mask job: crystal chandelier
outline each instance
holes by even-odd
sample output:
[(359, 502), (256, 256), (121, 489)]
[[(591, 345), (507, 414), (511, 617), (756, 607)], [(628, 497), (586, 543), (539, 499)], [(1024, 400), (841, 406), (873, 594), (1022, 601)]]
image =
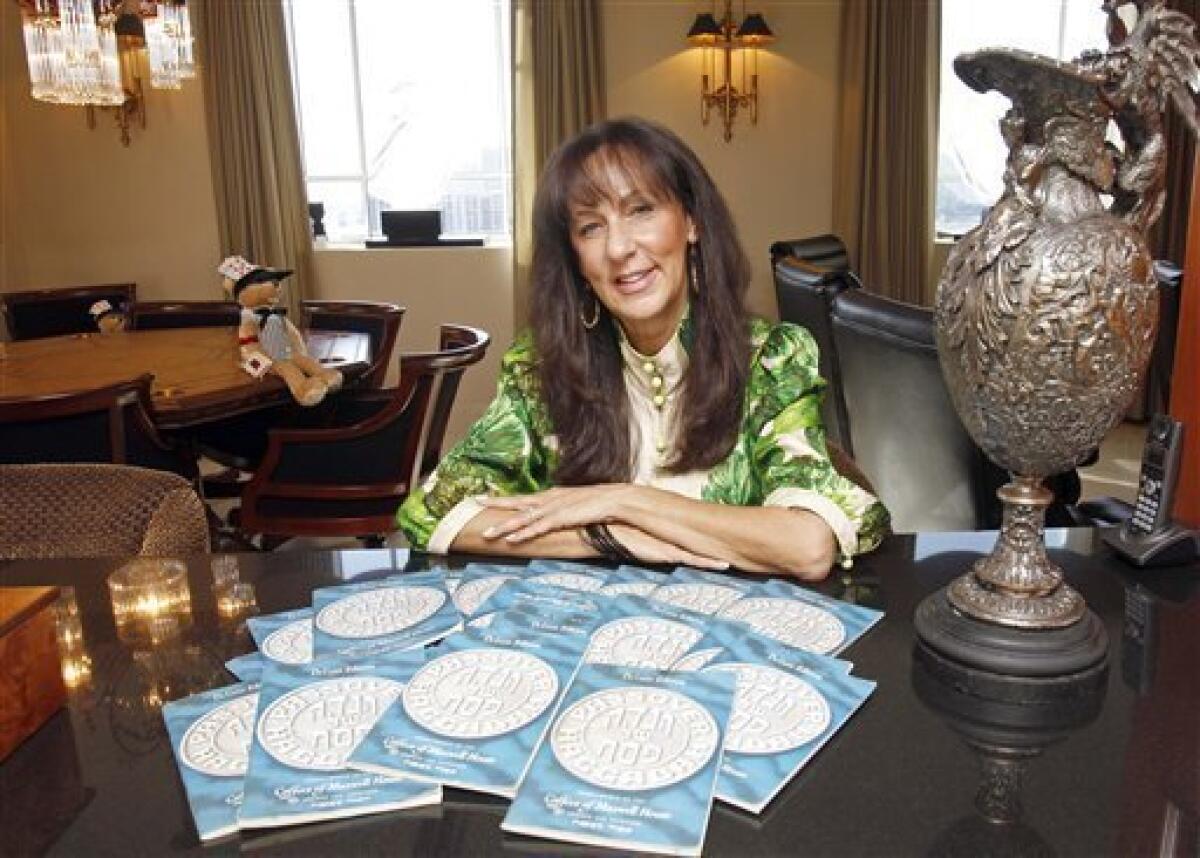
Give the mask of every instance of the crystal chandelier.
[(87, 106), (89, 126), (94, 127), (96, 106), (113, 111), (125, 146), (130, 143), (129, 130), (133, 123), (145, 128), (145, 108), (142, 90), (142, 68), (148, 67), (151, 87), (159, 89), (181, 89), (182, 81), (195, 76), (191, 28), (185, 0), (17, 0), (22, 8), (24, 37), (33, 99), (55, 104)]

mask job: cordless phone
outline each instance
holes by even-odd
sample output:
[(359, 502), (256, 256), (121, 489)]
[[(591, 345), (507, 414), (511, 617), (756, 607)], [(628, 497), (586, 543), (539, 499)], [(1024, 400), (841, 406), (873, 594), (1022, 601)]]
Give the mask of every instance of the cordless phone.
[(1132, 533), (1145, 536), (1165, 527), (1169, 521), (1182, 444), (1183, 425), (1165, 415), (1159, 414), (1154, 416), (1150, 425), (1144, 450), (1137, 497), (1133, 514), (1127, 526)]
[(1158, 414), (1151, 421), (1144, 449), (1137, 497), (1132, 516), (1127, 523), (1101, 533), (1103, 540), (1128, 561), (1139, 567), (1189, 563), (1198, 556), (1197, 535), (1173, 523), (1170, 518), (1175, 485), (1178, 478), (1184, 426), (1166, 415)]

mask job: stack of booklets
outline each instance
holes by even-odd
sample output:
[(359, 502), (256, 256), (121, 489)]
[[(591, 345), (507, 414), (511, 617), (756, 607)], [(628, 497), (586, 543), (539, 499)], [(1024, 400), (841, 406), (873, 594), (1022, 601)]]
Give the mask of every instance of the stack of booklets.
[(525, 567), (473, 563), (457, 573), (435, 570), (315, 590), (310, 607), (248, 621), (258, 652), (232, 659), (227, 666), (242, 682), (166, 705), (164, 715), (198, 832), (203, 841), (233, 832), (418, 807), (441, 801), (443, 786), (511, 798), (503, 830), (589, 845), (684, 855), (700, 854), (713, 800), (759, 814), (868, 699), (875, 684), (851, 675), (852, 665), (838, 656), (883, 615), (779, 580), (752, 581), (682, 567), (669, 575), (627, 565), (614, 570), (558, 561), (537, 561)]

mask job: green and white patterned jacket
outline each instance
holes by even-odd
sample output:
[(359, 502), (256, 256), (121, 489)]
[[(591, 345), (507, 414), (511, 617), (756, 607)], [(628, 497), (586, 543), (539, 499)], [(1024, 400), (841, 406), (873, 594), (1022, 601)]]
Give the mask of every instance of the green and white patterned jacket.
[[(827, 455), (819, 405), (825, 383), (818, 375), (818, 350), (809, 332), (796, 325), (755, 320), (750, 324), (753, 353), (739, 437), (727, 458), (711, 469), (683, 475), (660, 474), (654, 465), (668, 456), (675, 416), (675, 394), (686, 372), (690, 327), (686, 317), (677, 334), (657, 356), (641, 356), (622, 338), (626, 385), (630, 398), (635, 467), (633, 482), (657, 486), (710, 502), (747, 506), (782, 506), (807, 509), (823, 517), (836, 535), (842, 561), (876, 547), (889, 529), (889, 516), (879, 500), (836, 472)], [(482, 417), (400, 509), (396, 520), (414, 548), (444, 552), (464, 525), (482, 509), (475, 496), (531, 493), (552, 487), (558, 444), (538, 390), (537, 357), (530, 332), (522, 334), (503, 357), (497, 395)]]

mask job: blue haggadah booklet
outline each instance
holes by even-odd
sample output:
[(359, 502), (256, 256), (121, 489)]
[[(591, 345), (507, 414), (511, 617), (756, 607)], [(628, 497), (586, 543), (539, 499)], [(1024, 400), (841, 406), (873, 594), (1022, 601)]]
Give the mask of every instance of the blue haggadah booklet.
[(676, 568), (651, 595), (650, 598), (700, 613), (712, 615), (718, 614), (722, 609), (735, 602), (753, 589), (755, 585), (747, 581), (718, 573), (681, 566)]
[(252, 652), (247, 654), (232, 658), (225, 662), (225, 668), (242, 682), (259, 682), (267, 660), (258, 652)]
[(677, 674), (645, 669), (582, 665), (533, 760), (501, 827), (506, 831), (593, 845), (677, 855), (700, 855), (707, 826), (735, 684), (729, 674)]
[(260, 652), (265, 658), (280, 664), (292, 665), (308, 663), (312, 659), (313, 645), (312, 612), (310, 607), (270, 615), (247, 618), (247, 626)]
[(628, 565), (621, 565), (608, 576), (607, 583), (599, 590), (601, 594), (613, 596), (622, 595), (633, 595), (647, 597), (660, 585), (668, 580), (667, 575), (640, 567)]
[(308, 665), (286, 666), (270, 664), (264, 672), (245, 787), (245, 798), (238, 817), (241, 828), (260, 828), (347, 817), (439, 803), (441, 789), (422, 783), (347, 770), (346, 758), (403, 690), (403, 682), (425, 660), (423, 650), (414, 651), (389, 653), (385, 661), (352, 663), (335, 658), (316, 660)]
[(736, 677), (736, 689), (716, 792), (717, 799), (759, 814), (782, 789), (874, 691), (875, 683), (850, 676), (827, 658), (777, 644), (749, 638), (725, 640), (723, 649), (699, 674), (726, 673)]
[(582, 612), (598, 616), (609, 599), (595, 594), (566, 589), (527, 579), (520, 579), (502, 583), (492, 596), (484, 602), (470, 619), (470, 626), (476, 626), (479, 619), (517, 607), (527, 607), (533, 610), (547, 609), (565, 613)]
[(525, 580), (547, 584), (565, 589), (589, 593), (599, 591), (606, 583), (611, 570), (575, 561), (542, 559), (531, 561), (526, 570)]
[(511, 797), (548, 722), (579, 663), (592, 621), (582, 614), (523, 616), (516, 621), (503, 613), (486, 629), (470, 629), (448, 639), (428, 653), (428, 661), (407, 683), (398, 703), (388, 711), (350, 758), (350, 766), (366, 771), (418, 778), (467, 789)]
[(314, 653), (318, 658), (329, 655), (352, 656), (371, 656), (386, 652), (421, 647), (461, 627), (461, 618), (444, 584), (444, 577), (439, 570), (415, 575), (395, 576), (379, 580), (319, 589), (313, 592)]
[(882, 618), (882, 612), (836, 600), (782, 581), (770, 581), (757, 586), (757, 590), (723, 609), (719, 614), (721, 618), (743, 622), (767, 638), (812, 652), (834, 655), (841, 652)]
[(589, 664), (606, 664), (616, 666), (668, 669), (703, 638), (710, 617), (665, 603), (657, 602), (640, 596), (614, 596), (604, 608), (603, 615), (592, 636), (584, 661)]
[(237, 815), (243, 800), (243, 781), (246, 774), (259, 688), (257, 684), (242, 683), (201, 693), (164, 705), (162, 710), (172, 748), (200, 840), (214, 839), (238, 830)]
[(519, 579), (523, 573), (517, 568), (495, 564), (471, 563), (464, 568), (460, 584), (453, 597), (456, 606), (463, 617), (472, 617), (479, 613), (481, 608), (506, 581)]

